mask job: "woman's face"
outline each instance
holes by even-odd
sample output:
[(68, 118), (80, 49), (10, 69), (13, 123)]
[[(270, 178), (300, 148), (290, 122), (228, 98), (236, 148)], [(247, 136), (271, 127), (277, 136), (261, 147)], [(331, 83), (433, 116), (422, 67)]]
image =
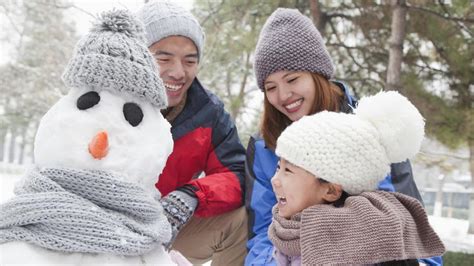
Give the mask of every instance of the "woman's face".
[(315, 98), (316, 90), (314, 80), (309, 72), (280, 71), (269, 75), (264, 84), (265, 94), (270, 104), (276, 108), (279, 111), (285, 115), (292, 121), (296, 121), (305, 115), (309, 115)]
[(324, 196), (328, 189), (328, 183), (320, 183), (314, 175), (299, 167), (292, 164), (284, 159), (281, 159), (278, 166), (275, 174), (271, 181), (274, 192), (278, 202), (279, 215), (287, 219), (309, 207), (318, 204), (325, 203)]

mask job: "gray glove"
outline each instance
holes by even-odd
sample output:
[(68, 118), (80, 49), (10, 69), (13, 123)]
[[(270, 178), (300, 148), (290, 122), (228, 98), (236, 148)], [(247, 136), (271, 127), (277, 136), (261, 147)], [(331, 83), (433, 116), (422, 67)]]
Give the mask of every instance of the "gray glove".
[(174, 241), (177, 235), (182, 228), (189, 220), (192, 216), (197, 206), (198, 202), (197, 198), (179, 190), (176, 190), (163, 197), (160, 201), (164, 209), (164, 213), (166, 216), (172, 227), (172, 237), (169, 243), (166, 243), (165, 246), (169, 249), (171, 245)]

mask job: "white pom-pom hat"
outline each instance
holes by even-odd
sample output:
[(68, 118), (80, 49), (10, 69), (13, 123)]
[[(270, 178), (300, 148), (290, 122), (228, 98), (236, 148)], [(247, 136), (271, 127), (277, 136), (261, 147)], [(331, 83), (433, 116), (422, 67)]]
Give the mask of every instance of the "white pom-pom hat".
[(396, 92), (391, 91), (387, 92), (380, 92), (373, 96), (362, 98), (353, 114), (338, 113), (325, 111), (309, 116), (305, 116), (285, 129), (277, 140), (276, 155), (308, 171), (318, 177), (332, 183), (340, 184), (345, 191), (352, 195), (356, 195), (366, 191), (376, 190), (378, 184), (390, 171), (390, 164), (401, 162), (413, 157), (419, 151), (424, 135), (424, 119), (416, 108), (407, 98)]

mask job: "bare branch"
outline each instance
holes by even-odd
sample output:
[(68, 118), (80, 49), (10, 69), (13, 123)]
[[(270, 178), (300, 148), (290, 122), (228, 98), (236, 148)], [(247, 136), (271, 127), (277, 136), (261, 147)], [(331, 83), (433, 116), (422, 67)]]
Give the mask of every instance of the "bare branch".
[[(218, 13), (219, 13), (223, 6), (224, 2), (224, 0), (221, 0), (216, 7), (212, 9), (212, 10), (205, 18), (200, 21), (200, 23), (204, 28), (204, 26), (210, 18), (216, 17), (214, 16)], [(209, 1), (208, 0), (208, 5), (211, 6), (211, 2)], [(213, 1), (212, 3), (214, 3)], [(209, 9), (211, 9), (210, 7)]]
[(243, 76), (241, 82), (238, 95), (237, 94), (237, 99), (241, 101), (241, 105), (240, 103), (239, 106), (233, 106), (232, 111), (234, 119), (235, 118), (236, 118), (241, 109), (244, 105), (245, 99), (244, 94), (250, 70), (250, 58), (251, 52), (247, 52), (245, 62), (245, 71)]
[(420, 154), (427, 156), (443, 157), (447, 157), (462, 160), (469, 160), (469, 157), (467, 156), (463, 156), (452, 153), (446, 153), (431, 151), (427, 150), (423, 150), (419, 152), (421, 153)]
[(70, 7), (78, 10), (94, 18), (96, 18), (96, 15), (93, 14), (75, 5), (73, 5)]
[[(332, 21), (329, 21), (329, 24), (338, 42), (340, 43), (342, 47), (346, 48), (346, 47), (343, 43), (343, 42), (340, 37)], [(347, 52), (349, 56), (353, 61), (355, 64), (361, 68), (364, 68), (355, 58), (350, 49), (346, 49)]]
[(349, 20), (353, 20), (354, 17), (346, 14), (340, 13), (331, 13), (327, 14), (328, 19), (335, 18), (343, 18)]
[(55, 0), (54, 3), (44, 2), (37, 3), (42, 5), (54, 7), (60, 9), (69, 9), (71, 8), (76, 9), (94, 18), (97, 16), (81, 8), (74, 4), (66, 4), (64, 5), (57, 3)]
[[(468, 18), (462, 18), (450, 16), (445, 16), (445, 15), (429, 9), (424, 8), (419, 6), (411, 5), (407, 4), (407, 7), (410, 9), (417, 11), (428, 13), (436, 16), (446, 20), (456, 21), (457, 22), (474, 23), (474, 19)], [(448, 15), (450, 14), (448, 13), (447, 13)]]
[[(472, 36), (473, 34), (468, 27), (467, 28), (464, 24), (460, 23), (465, 21), (456, 21), (456, 23), (459, 27), (461, 30), (465, 30), (467, 32)], [(452, 17), (452, 16), (449, 11), (446, 7), (444, 3), (442, 1), (438, 1), (445, 13), (448, 14), (451, 19)]]
[(22, 33), (18, 27), (17, 27), (13, 18), (12, 19), (10, 15), (9, 14), (9, 10), (4, 6), (0, 6), (5, 10), (4, 14), (9, 21), (16, 33), (17, 32), (20, 36)]
[(421, 60), (424, 65), (420, 65), (416, 63), (412, 64), (413, 65), (422, 69), (423, 70), (427, 69), (431, 71), (440, 73), (444, 75), (449, 75), (450, 73), (450, 72), (435, 68), (431, 66), (430, 65), (425, 59), (425, 56), (422, 55), (420, 50), (419, 50), (418, 46), (416, 46), (412, 39), (408, 38), (406, 39), (409, 43), (414, 49), (418, 55), (418, 57), (417, 58)]

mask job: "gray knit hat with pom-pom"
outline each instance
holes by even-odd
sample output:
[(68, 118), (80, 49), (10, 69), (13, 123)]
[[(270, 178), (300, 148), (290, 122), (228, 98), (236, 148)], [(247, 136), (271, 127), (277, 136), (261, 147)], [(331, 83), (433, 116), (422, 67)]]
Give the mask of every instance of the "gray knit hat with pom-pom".
[(163, 82), (159, 76), (158, 68), (145, 43), (144, 27), (138, 19), (127, 10), (114, 10), (102, 13), (87, 35), (82, 38), (76, 45), (73, 57), (70, 61), (62, 77), (66, 86), (79, 88), (86, 87), (96, 91), (105, 90), (129, 94), (142, 100), (149, 102), (159, 109), (166, 108), (168, 104)]

